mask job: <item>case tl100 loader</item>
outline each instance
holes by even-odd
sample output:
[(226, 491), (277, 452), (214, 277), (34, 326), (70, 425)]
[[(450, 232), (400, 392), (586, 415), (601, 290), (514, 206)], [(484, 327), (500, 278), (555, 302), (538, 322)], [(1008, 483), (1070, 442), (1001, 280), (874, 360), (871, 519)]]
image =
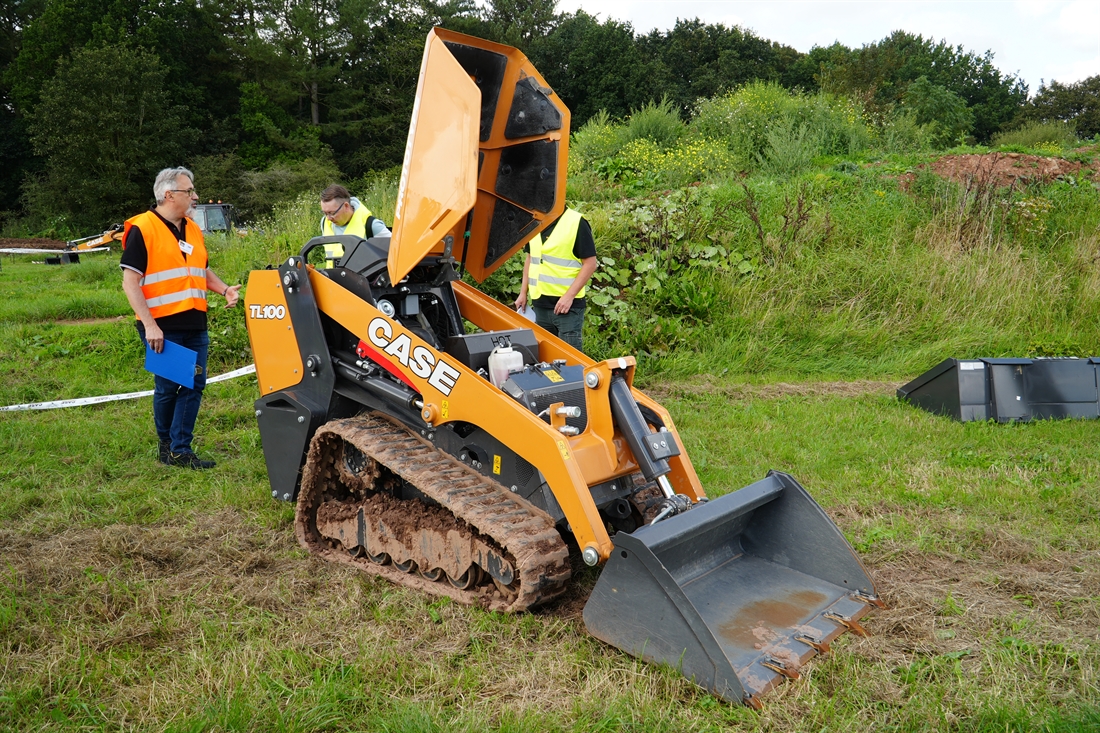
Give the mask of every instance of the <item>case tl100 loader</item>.
[[(296, 502), (296, 533), (309, 551), (417, 589), (502, 611), (521, 611), (554, 599), (570, 582), (569, 541), (588, 565), (605, 565), (583, 613), (591, 634), (635, 656), (670, 665), (722, 698), (758, 706), (758, 696), (789, 677), (845, 630), (862, 631), (859, 621), (877, 601), (873, 582), (836, 526), (792, 476), (774, 472), (751, 485), (709, 502), (668, 412), (632, 386), (636, 362), (629, 356), (596, 362), (459, 279), (462, 270), (480, 282), (563, 212), (570, 113), (523, 55), (511, 48), (436, 28), (427, 38), (401, 178), (392, 239), (314, 238), (277, 268), (253, 272), (248, 282), (246, 315), (261, 395), (255, 406), (273, 497)], [(335, 239), (345, 252), (328, 270), (309, 265), (310, 253)], [(496, 385), (489, 379), (489, 363), (505, 352), (517, 363)]]

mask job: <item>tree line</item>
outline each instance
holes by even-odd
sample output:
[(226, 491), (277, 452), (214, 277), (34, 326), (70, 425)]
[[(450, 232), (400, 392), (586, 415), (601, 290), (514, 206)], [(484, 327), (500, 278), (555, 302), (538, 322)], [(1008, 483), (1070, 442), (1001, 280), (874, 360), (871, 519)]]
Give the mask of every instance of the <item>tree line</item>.
[(0, 11), (0, 214), (7, 226), (61, 235), (96, 230), (150, 204), (150, 183), (157, 169), (181, 163), (194, 168), (201, 196), (233, 201), (249, 216), (261, 215), (280, 199), (336, 181), (354, 181), (401, 164), (425, 34), (435, 25), (520, 47), (573, 112), (574, 130), (601, 111), (620, 119), (650, 103), (666, 101), (688, 119), (699, 101), (758, 79), (809, 92), (829, 90), (858, 98), (868, 114), (883, 114), (911, 94), (923, 94), (921, 108), (950, 121), (951, 135), (981, 142), (1023, 119), (1078, 119), (1079, 133), (1098, 134), (1095, 79), (1078, 85), (1045, 85), (1030, 103), (1025, 83), (996, 69), (991, 56), (901, 31), (856, 50), (837, 44), (803, 53), (738, 27), (681, 19), (671, 30), (639, 33), (627, 22), (556, 10), (556, 0), (496, 0), (480, 5), (471, 0), (11, 0)]

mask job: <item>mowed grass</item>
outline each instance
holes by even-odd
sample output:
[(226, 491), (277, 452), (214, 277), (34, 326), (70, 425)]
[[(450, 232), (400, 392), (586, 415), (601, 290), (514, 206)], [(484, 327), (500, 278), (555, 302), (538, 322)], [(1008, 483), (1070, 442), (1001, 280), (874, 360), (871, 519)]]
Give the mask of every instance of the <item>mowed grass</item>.
[[(846, 635), (803, 670), (803, 678), (769, 695), (762, 713), (723, 703), (668, 669), (646, 665), (587, 636), (578, 613), (595, 573), (586, 570), (567, 599), (535, 613), (503, 616), (425, 596), (309, 557), (294, 541), (291, 506), (271, 501), (252, 408), (256, 384), (251, 376), (209, 386), (199, 420), (197, 450), (219, 461), (213, 472), (183, 472), (157, 464), (149, 398), (57, 411), (0, 414), (0, 728), (18, 730), (314, 731), (318, 730), (467, 731), (854, 730), (1093, 730), (1100, 726), (1100, 494), (1099, 421), (1062, 421), (1012, 425), (954, 423), (896, 402), (892, 390), (910, 375), (839, 383), (736, 374), (649, 382), (646, 387), (672, 411), (704, 484), (713, 496), (737, 489), (774, 469), (790, 472), (825, 507), (864, 559), (889, 607), (868, 617), (869, 639)], [(0, 316), (0, 404), (150, 389), (131, 320), (57, 324), (49, 304), (91, 283), (106, 299), (118, 284), (117, 268), (100, 277), (6, 260), (0, 279), (0, 304), (23, 298), (18, 317)], [(229, 312), (217, 315), (222, 344), (213, 373), (246, 363)], [(221, 271), (234, 271), (249, 253), (223, 250)], [(25, 296), (28, 281), (44, 283), (33, 297)]]

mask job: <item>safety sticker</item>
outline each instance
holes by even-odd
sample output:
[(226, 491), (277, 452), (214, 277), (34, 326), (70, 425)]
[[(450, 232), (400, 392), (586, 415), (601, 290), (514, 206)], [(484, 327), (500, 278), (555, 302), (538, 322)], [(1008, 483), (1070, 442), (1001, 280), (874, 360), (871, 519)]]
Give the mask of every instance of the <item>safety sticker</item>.
[(546, 369), (542, 372), (551, 382), (558, 383), (563, 382), (564, 378), (555, 370), (551, 369)]
[(557, 443), (560, 452), (564, 460), (569, 460), (570, 458), (569, 450), (565, 442), (558, 440)]
[(501, 470), (501, 455), (494, 455), (493, 460), (493, 473), (500, 476)]

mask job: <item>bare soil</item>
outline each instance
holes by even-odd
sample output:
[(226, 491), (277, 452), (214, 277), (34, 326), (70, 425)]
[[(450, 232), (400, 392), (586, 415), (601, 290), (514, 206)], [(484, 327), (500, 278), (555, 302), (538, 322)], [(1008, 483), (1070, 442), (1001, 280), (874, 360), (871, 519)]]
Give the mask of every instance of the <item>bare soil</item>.
[[(1030, 183), (1048, 183), (1054, 180), (1071, 176), (1100, 183), (1100, 161), (1095, 161), (1088, 165), (1055, 157), (1046, 157), (1027, 154), (994, 152), (983, 154), (948, 155), (928, 164), (919, 166), (920, 169), (929, 169), (941, 177), (965, 185), (976, 183), (992, 184), (1001, 187), (1020, 186)], [(915, 178), (915, 173), (906, 173), (898, 178), (901, 188), (906, 191)]]
[(0, 250), (12, 248), (30, 248), (60, 250), (64, 250), (66, 242), (62, 241), (44, 238), (0, 238)]

